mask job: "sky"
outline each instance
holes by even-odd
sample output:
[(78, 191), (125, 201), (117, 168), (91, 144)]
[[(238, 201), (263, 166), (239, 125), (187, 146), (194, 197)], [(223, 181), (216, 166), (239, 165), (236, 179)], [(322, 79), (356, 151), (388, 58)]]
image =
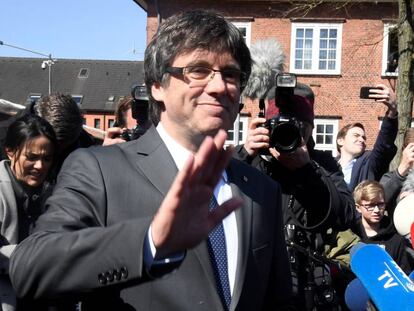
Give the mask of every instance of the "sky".
[[(96, 59), (119, 60), (143, 60), (146, 43), (146, 13), (132, 0), (0, 0), (0, 40), (7, 44), (45, 54), (57, 59)], [(38, 55), (0, 44), (0, 56), (19, 57), (43, 57)]]

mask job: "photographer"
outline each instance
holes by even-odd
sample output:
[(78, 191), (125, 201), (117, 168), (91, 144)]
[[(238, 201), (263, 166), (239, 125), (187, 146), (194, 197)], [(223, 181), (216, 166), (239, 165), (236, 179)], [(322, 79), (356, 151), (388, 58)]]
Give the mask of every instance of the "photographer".
[[(280, 98), (276, 95), (276, 103), (269, 101), (266, 118), (256, 118), (251, 122), (246, 143), (236, 148), (238, 157), (252, 165), (268, 175), (280, 184), (283, 192), (282, 205), (288, 241), (311, 253), (323, 254), (324, 236), (329, 228), (334, 228), (336, 232), (349, 228), (355, 216), (354, 203), (351, 194), (348, 190), (338, 165), (330, 153), (314, 149), (314, 142), (311, 135), (313, 127), (314, 113), (314, 94), (310, 87), (298, 82), (291, 95)], [(294, 247), (289, 249), (291, 260), (293, 281), (297, 286), (296, 290), (298, 310), (335, 310), (330, 302), (320, 302), (318, 309), (314, 309), (315, 305), (314, 294), (310, 298), (306, 292), (309, 288), (309, 284), (315, 280), (309, 280), (309, 274), (313, 272), (311, 268), (316, 265), (324, 266)], [(269, 136), (270, 132), (268, 126), (261, 126), (270, 118), (276, 118), (282, 115), (298, 122), (301, 139), (298, 147), (287, 152), (273, 147), (276, 143)]]
[(131, 92), (131, 96), (124, 97), (119, 101), (115, 110), (115, 120), (114, 127), (109, 128), (106, 133), (103, 145), (104, 146), (120, 143), (137, 139), (144, 134), (151, 124), (149, 120), (149, 113), (148, 111), (149, 107), (148, 98), (145, 85), (134, 85)]

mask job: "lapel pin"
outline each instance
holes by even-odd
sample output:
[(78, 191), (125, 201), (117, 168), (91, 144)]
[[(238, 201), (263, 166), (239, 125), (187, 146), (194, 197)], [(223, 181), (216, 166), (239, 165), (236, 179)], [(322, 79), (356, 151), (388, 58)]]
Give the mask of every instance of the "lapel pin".
[(246, 182), (248, 182), (248, 178), (245, 176), (243, 176), (243, 180)]

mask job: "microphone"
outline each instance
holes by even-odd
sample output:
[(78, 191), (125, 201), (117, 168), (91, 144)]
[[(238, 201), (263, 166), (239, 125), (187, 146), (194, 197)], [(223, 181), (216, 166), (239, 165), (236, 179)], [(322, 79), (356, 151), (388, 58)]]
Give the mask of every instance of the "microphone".
[(369, 295), (367, 291), (360, 280), (356, 278), (350, 282), (347, 287), (345, 291), (345, 302), (348, 308), (352, 311), (366, 311), (369, 299), (370, 299)]
[(252, 99), (256, 99), (265, 98), (272, 87), (276, 86), (275, 78), (278, 73), (283, 71), (284, 63), (286, 57), (283, 51), (283, 48), (279, 42), (274, 39), (268, 39), (264, 40), (260, 40), (254, 43), (250, 48), (251, 56), (253, 61), (251, 74), (243, 91), (242, 96), (251, 98)]
[(394, 211), (393, 220), (396, 229), (398, 233), (402, 236), (406, 237), (410, 236), (412, 223), (414, 222), (414, 193), (411, 193), (402, 199), (397, 205)]
[(414, 309), (414, 284), (390, 256), (381, 246), (374, 244), (360, 246), (351, 254), (351, 268), (364, 286), (375, 305), (380, 310), (397, 310), (401, 311)]

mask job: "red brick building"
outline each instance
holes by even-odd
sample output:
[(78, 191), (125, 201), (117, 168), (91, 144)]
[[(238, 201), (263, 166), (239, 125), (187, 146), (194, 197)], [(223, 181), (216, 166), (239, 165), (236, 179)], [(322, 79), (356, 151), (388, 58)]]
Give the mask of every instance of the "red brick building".
[[(374, 143), (386, 107), (371, 100), (359, 99), (359, 91), (361, 86), (383, 83), (394, 88), (396, 80), (395, 68), (388, 67), (387, 61), (396, 49), (396, 34), (388, 31), (395, 25), (398, 15), (398, 4), (394, 1), (337, 2), (329, 1), (312, 8), (304, 2), (294, 5), (284, 1), (229, 0), (215, 1), (201, 0), (197, 1), (191, 0), (133, 0), (147, 11), (147, 39), (150, 40), (157, 28), (158, 23), (172, 14), (194, 8), (213, 9), (220, 12), (239, 27), (244, 32), (247, 43), (251, 45), (258, 40), (274, 38), (282, 44), (286, 57), (285, 70), (296, 74), (299, 81), (311, 86), (316, 96), (315, 103), (316, 115), (314, 137), (318, 148), (334, 150), (337, 131), (344, 125), (355, 121), (362, 122), (366, 127), (369, 147)], [(257, 115), (258, 103), (247, 101), (240, 117), (240, 140), (244, 140), (249, 117)]]

